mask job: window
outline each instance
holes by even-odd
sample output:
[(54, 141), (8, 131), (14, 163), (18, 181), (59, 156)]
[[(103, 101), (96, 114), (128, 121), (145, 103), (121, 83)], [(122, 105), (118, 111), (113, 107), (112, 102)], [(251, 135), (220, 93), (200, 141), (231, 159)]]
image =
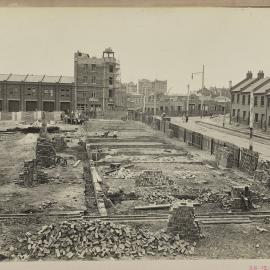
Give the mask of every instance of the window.
[(258, 96), (254, 97), (254, 106), (257, 106), (258, 104), (258, 97), (256, 97)]
[(261, 106), (264, 106), (264, 96), (261, 96)]
[(94, 71), (96, 70), (96, 64), (92, 64), (91, 67), (93, 72)]
[(111, 72), (112, 73), (114, 69), (113, 65), (110, 65), (109, 68), (109, 72)]
[(250, 95), (248, 95), (248, 105), (250, 105)]
[(234, 99), (235, 95), (233, 93), (232, 95), (232, 103), (234, 103)]
[(258, 120), (258, 113), (256, 113), (255, 116), (255, 121), (257, 124)]
[(239, 103), (240, 95), (241, 94), (237, 94), (237, 105)]
[(96, 97), (96, 93), (94, 92), (92, 92), (91, 95), (92, 98), (95, 98)]
[(87, 71), (88, 69), (88, 64), (84, 64), (84, 70)]
[(246, 96), (244, 94), (242, 97), (242, 105), (245, 105), (245, 100)]
[(69, 97), (70, 95), (70, 90), (68, 89), (61, 89), (61, 97)]
[(113, 92), (110, 88), (109, 93), (109, 98), (112, 98), (113, 96)]
[(243, 120), (245, 120), (246, 116), (246, 111), (243, 111)]
[(85, 76), (83, 78), (83, 83), (87, 84), (86, 83), (88, 82), (88, 78), (89, 77)]
[(92, 84), (96, 84), (96, 77), (94, 76), (92, 76)]
[(109, 84), (112, 85), (113, 83), (113, 78), (111, 77), (109, 77)]
[(267, 106), (270, 107), (270, 97), (268, 97), (267, 100)]

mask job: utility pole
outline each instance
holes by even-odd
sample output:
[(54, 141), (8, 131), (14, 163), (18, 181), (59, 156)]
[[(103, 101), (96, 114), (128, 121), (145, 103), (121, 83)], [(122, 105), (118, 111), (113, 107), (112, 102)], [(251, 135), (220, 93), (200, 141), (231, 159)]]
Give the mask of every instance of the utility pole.
[(268, 124), (268, 105), (270, 101), (267, 95), (265, 95), (266, 99), (265, 103), (266, 105), (266, 111), (265, 116), (266, 114), (265, 125), (265, 132), (267, 132)]
[(204, 65), (203, 64), (202, 77), (202, 92), (201, 107), (201, 119), (203, 117), (203, 113), (204, 109), (203, 110), (204, 102), (203, 92), (204, 88), (204, 73), (205, 73), (204, 69)]
[(155, 91), (154, 96), (154, 115), (156, 115), (157, 105), (157, 95)]
[(202, 70), (202, 72), (196, 72), (192, 73), (192, 78), (193, 80), (193, 75), (200, 74), (202, 75), (202, 90), (201, 105), (201, 119), (203, 115), (203, 107), (204, 103), (203, 94), (204, 87), (205, 71), (205, 65), (203, 65)]
[(188, 118), (189, 115), (189, 104), (190, 90), (190, 85), (189, 84), (187, 85), (188, 91), (187, 101), (186, 108), (186, 114)]
[[(229, 123), (231, 126), (231, 122), (232, 114), (231, 112), (232, 108), (232, 93), (231, 95), (230, 110), (230, 116)], [(232, 81), (229, 81), (229, 86), (230, 92), (231, 94), (232, 85)]]
[(74, 84), (75, 88), (74, 99), (74, 109), (76, 112), (77, 108), (77, 76), (78, 60), (78, 53), (75, 53), (75, 61), (74, 65), (75, 65), (74, 69), (75, 73), (74, 76)]
[(253, 136), (253, 123), (254, 107), (254, 99), (253, 90), (251, 90), (250, 95), (250, 120), (249, 122), (250, 132), (249, 149), (252, 150), (253, 150), (253, 140), (252, 142)]
[(105, 115), (105, 82), (106, 84), (105, 80), (106, 82), (105, 72), (106, 62), (104, 57), (104, 68), (103, 72), (104, 70), (103, 75), (103, 86), (102, 101), (103, 117), (104, 119)]

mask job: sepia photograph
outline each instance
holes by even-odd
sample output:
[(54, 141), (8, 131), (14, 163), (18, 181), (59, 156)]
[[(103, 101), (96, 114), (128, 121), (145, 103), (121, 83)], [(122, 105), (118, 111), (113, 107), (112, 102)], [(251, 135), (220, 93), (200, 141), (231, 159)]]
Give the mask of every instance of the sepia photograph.
[[(0, 225), (0, 265), (25, 262), (88, 262), (89, 268), (93, 262), (130, 261), (177, 261), (270, 259), (270, 39), (268, 35), (270, 27), (270, 9), (259, 8), (169, 7), (101, 7), (0, 7)], [(248, 263), (247, 270), (269, 270), (270, 264), (263, 261), (258, 264)]]

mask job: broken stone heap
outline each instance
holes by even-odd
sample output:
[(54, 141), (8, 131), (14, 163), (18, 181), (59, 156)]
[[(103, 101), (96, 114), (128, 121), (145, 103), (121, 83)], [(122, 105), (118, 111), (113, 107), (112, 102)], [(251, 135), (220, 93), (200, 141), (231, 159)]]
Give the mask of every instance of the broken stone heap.
[(145, 170), (136, 178), (135, 182), (136, 186), (159, 186), (164, 185), (173, 184), (169, 178), (169, 177), (164, 176), (161, 170)]
[(175, 256), (180, 254), (189, 255), (193, 254), (196, 243), (192, 245), (185, 241), (180, 239), (178, 235), (174, 235), (168, 234), (163, 231), (153, 233), (144, 229), (133, 228), (125, 225), (120, 225), (109, 222), (105, 222), (98, 220), (92, 221), (64, 222), (60, 224), (54, 224), (43, 226), (39, 232), (34, 234), (27, 232), (22, 238), (18, 238), (18, 246), (14, 251), (13, 257), (26, 260), (39, 259), (48, 256), (64, 259), (81, 258), (89, 259), (93, 258), (110, 257), (116, 258), (127, 257), (137, 258), (145, 256)]

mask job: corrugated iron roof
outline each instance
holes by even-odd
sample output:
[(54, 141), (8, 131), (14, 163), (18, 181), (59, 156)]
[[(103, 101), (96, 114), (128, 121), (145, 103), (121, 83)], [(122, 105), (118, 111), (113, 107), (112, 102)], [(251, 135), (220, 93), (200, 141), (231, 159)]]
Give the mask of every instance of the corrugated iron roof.
[(0, 81), (6, 81), (10, 75), (11, 74), (0, 74)]
[(51, 76), (45, 75), (45, 76), (42, 82), (55, 83), (59, 82), (61, 76)]
[(72, 76), (62, 76), (60, 80), (60, 83), (74, 83), (74, 77)]
[(32, 75), (34, 74), (28, 75), (8, 74), (0, 74), (0, 81), (20, 82), (27, 82), (31, 83), (31, 82), (35, 83), (39, 82), (56, 83), (70, 83), (68, 84), (74, 83), (74, 77), (72, 76), (58, 76), (38, 75)]
[(8, 78), (8, 81), (18, 82), (22, 82), (26, 79), (27, 75), (23, 75), (13, 74)]
[(28, 75), (25, 81), (26, 82), (39, 82), (43, 80), (44, 75)]
[(263, 78), (255, 82), (242, 91), (242, 93), (251, 93), (249, 92), (256, 90), (254, 89), (261, 87), (259, 86), (263, 84), (268, 81), (266, 80), (269, 80), (269, 77), (264, 77), (266, 78)]

